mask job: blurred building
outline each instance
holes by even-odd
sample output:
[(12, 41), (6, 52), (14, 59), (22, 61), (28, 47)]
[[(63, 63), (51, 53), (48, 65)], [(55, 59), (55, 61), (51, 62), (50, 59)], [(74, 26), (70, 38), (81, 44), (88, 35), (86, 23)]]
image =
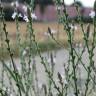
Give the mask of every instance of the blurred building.
[[(35, 7), (34, 5), (34, 12), (37, 17), (37, 20), (40, 21), (54, 21), (58, 20), (58, 17), (57, 10), (59, 7), (60, 14), (63, 15), (63, 12), (64, 8), (62, 4), (57, 8), (54, 3), (53, 0), (35, 0), (34, 3)], [(66, 9), (68, 16), (69, 19), (72, 20), (74, 19), (75, 21), (78, 17), (77, 11), (75, 5), (78, 4), (80, 13), (81, 17), (82, 15), (82, 20), (90, 21), (90, 19), (89, 15), (92, 10), (92, 8), (86, 7), (83, 6), (80, 2), (76, 2), (75, 4), (73, 3), (72, 5), (68, 6), (66, 4)], [(6, 4), (3, 6), (7, 6), (4, 8), (5, 18), (7, 20), (12, 20), (12, 18), (11, 18), (13, 11), (14, 13), (14, 7), (13, 9), (11, 5), (9, 4), (15, 0), (0, 0), (4, 3), (2, 4)], [(23, 5), (26, 6), (24, 3), (25, 2), (29, 3), (31, 1), (29, 0), (17, 0), (19, 1), (18, 12), (22, 14), (22, 15), (26, 14), (23, 9)]]

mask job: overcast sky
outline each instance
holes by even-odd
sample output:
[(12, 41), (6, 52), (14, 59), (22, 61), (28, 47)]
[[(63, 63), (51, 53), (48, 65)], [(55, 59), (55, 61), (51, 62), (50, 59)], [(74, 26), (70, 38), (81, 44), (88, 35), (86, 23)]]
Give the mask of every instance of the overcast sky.
[[(94, 3), (95, 0), (75, 0), (77, 1), (81, 1), (84, 6), (86, 6), (93, 7)], [(66, 4), (68, 4), (68, 5), (73, 3), (75, 1), (73, 0), (65, 0)]]

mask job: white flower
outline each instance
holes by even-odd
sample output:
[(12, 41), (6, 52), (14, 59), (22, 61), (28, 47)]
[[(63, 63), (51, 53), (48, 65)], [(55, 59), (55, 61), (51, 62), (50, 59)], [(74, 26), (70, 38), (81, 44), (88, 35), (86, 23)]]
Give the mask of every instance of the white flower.
[(17, 1), (13, 2), (12, 1), (11, 6), (13, 6), (19, 7), (19, 2)]
[(75, 25), (70, 24), (69, 26), (71, 29), (72, 30), (77, 30), (77, 26)]
[(24, 12), (27, 12), (27, 6), (23, 5), (23, 8)]
[(61, 10), (63, 8), (61, 6), (57, 6), (56, 9), (57, 10)]
[(11, 6), (14, 6), (14, 2), (11, 2)]
[(21, 71), (21, 67), (19, 66), (18, 65), (17, 69), (20, 73)]
[(62, 79), (64, 83), (64, 84), (68, 84), (68, 83), (64, 74), (61, 74)]
[(24, 21), (29, 22), (29, 20), (27, 16), (28, 15), (24, 15), (23, 20), (26, 20)]
[(95, 17), (95, 11), (91, 11), (89, 15), (92, 19), (93, 18)]
[(9, 87), (7, 90), (9, 93), (11, 91)]
[(64, 79), (64, 84), (66, 84), (67, 86), (68, 83), (66, 79)]
[(15, 19), (16, 17), (16, 15), (19, 15), (17, 16), (22, 18), (23, 17), (21, 13), (17, 14), (17, 11), (16, 13), (15, 11), (12, 15), (12, 18)]
[(23, 17), (21, 13), (19, 13), (18, 17), (22, 17), (21, 18)]
[(65, 9), (61, 6), (56, 6), (56, 10), (62, 10)]
[(12, 18), (15, 19), (17, 14), (17, 12), (15, 12), (12, 14)]
[(24, 56), (28, 53), (27, 52), (25, 49), (22, 54), (22, 56)]
[(27, 55), (29, 51), (29, 47), (27, 47), (23, 50), (22, 54), (23, 56)]
[[(58, 33), (57, 32), (56, 30), (52, 29), (51, 28), (51, 33), (54, 34)], [(48, 32), (44, 32), (45, 37), (46, 36), (50, 36), (50, 33)]]
[(16, 7), (19, 7), (19, 2), (17, 0), (15, 3)]
[(6, 87), (1, 88), (4, 90), (2, 91), (6, 91)]
[(83, 45), (82, 44), (81, 42), (79, 45), (79, 46), (81, 49)]
[(65, 77), (62, 73), (61, 75), (61, 76), (64, 81)]
[(53, 29), (51, 29), (51, 33), (53, 34), (57, 33), (57, 31)]
[(31, 18), (37, 20), (37, 15), (36, 17), (35, 13), (31, 13)]
[(74, 26), (74, 29), (77, 30), (77, 26)]
[(76, 45), (75, 46), (79, 48), (82, 48), (83, 44), (82, 46), (82, 43), (76, 43)]
[(53, 58), (53, 62), (56, 63), (56, 58)]

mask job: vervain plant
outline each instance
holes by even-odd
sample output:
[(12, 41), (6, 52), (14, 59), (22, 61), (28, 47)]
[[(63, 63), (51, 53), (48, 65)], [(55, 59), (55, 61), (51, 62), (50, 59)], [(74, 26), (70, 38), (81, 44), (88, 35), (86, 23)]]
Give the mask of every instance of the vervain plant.
[[(3, 96), (95, 96), (96, 94), (96, 65), (95, 66), (96, 61), (95, 61), (96, 39), (96, 9), (95, 4), (96, 6), (96, 2), (95, 1), (93, 12), (88, 16), (91, 16), (92, 20), (92, 24), (88, 23), (87, 25), (86, 23), (86, 29), (84, 28), (85, 24), (82, 20), (82, 15), (80, 12), (80, 8), (81, 7), (76, 4), (74, 4), (77, 14), (78, 14), (77, 18), (77, 22), (73, 20), (69, 20), (69, 17), (67, 11), (67, 7), (65, 4), (64, 0), (60, 1), (61, 0), (54, 0), (54, 5), (57, 6), (58, 22), (58, 24), (62, 24), (64, 29), (64, 33), (65, 31), (67, 35), (67, 41), (68, 45), (66, 49), (68, 54), (66, 54), (64, 56), (68, 55), (67, 56), (67, 60), (62, 64), (63, 68), (60, 72), (56, 70), (57, 63), (58, 64), (59, 64), (57, 55), (59, 51), (49, 51), (49, 49), (46, 50), (47, 57), (43, 56), (43, 54), (40, 49), (38, 42), (36, 41), (35, 30), (34, 28), (33, 30), (33, 25), (34, 21), (32, 17), (32, 13), (34, 12), (34, 0), (31, 0), (29, 5), (26, 6), (26, 15), (25, 13), (23, 18), (22, 14), (19, 14), (17, 8), (18, 4), (17, 0), (14, 4), (14, 12), (12, 16), (13, 19), (15, 19), (16, 33), (16, 47), (19, 52), (18, 58), (20, 62), (16, 63), (14, 56), (14, 52), (12, 51), (12, 47), (10, 43), (9, 33), (7, 31), (6, 22), (4, 18), (3, 8), (1, 4), (0, 5), (0, 45), (2, 53), (2, 58), (0, 58), (0, 68), (2, 65), (2, 69), (0, 75), (0, 95)], [(26, 26), (27, 32), (26, 30), (27, 37), (25, 42), (29, 43), (24, 45), (26, 46), (23, 46), (22, 41), (22, 37), (21, 37), (19, 17), (22, 17), (26, 22)], [(53, 42), (59, 46), (65, 51), (65, 47), (64, 43), (60, 42), (58, 35), (57, 37), (57, 39), (53, 32), (52, 34), (52, 30), (49, 26), (48, 28), (47, 35), (47, 41), (49, 40), (49, 36), (53, 41)], [(80, 29), (83, 36), (82, 41), (76, 42), (75, 39), (76, 30), (79, 28), (75, 25), (79, 25)], [(9, 56), (9, 60), (4, 59), (4, 53), (5, 47), (7, 51)], [(46, 75), (41, 77), (38, 71), (43, 70)], [(44, 77), (45, 81), (46, 82), (40, 81), (41, 78), (43, 79)], [(87, 57), (87, 61), (84, 61), (84, 55), (86, 59)], [(41, 69), (39, 70), (38, 66), (41, 68), (42, 65), (42, 69)], [(40, 63), (38, 63), (39, 58), (40, 59)], [(58, 30), (58, 34), (56, 34), (59, 35), (59, 28)], [(92, 35), (90, 35), (92, 29)], [(74, 3), (77, 2), (74, 0)], [(37, 18), (36, 16), (35, 19)]]

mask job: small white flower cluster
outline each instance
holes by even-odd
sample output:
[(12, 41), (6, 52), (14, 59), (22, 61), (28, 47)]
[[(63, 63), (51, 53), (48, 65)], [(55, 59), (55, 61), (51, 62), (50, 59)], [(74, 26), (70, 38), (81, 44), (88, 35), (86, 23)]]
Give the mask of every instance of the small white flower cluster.
[[(12, 91), (8, 88), (4, 87), (2, 87), (2, 91), (3, 89), (4, 93), (5, 91), (8, 96), (13, 96), (12, 92), (11, 94), (10, 92)], [(1, 96), (1, 95), (0, 94), (0, 96)]]
[(17, 14), (17, 12), (14, 12), (12, 15), (12, 19), (15, 19), (18, 14), (18, 17), (22, 18), (22, 14), (21, 13)]
[(27, 16), (28, 15), (24, 15), (23, 20), (27, 22), (29, 22), (29, 20)]
[(58, 11), (65, 9), (61, 6), (56, 6), (56, 10), (60, 10)]
[[(29, 22), (28, 16), (26, 15), (22, 16), (21, 12), (20, 14), (19, 12), (18, 17), (23, 18), (24, 21)], [(35, 13), (31, 13), (31, 18), (35, 20), (37, 20), (37, 15), (36, 17)], [(17, 12), (15, 12), (12, 14), (12, 18), (15, 19), (17, 14)]]
[(17, 12), (14, 12), (12, 15), (12, 17), (14, 20), (17, 14)]
[(31, 18), (37, 20), (37, 15), (36, 17), (35, 13), (31, 13)]
[(81, 43), (77, 43), (76, 42), (75, 47), (80, 48), (84, 47), (83, 46), (83, 44)]
[(69, 25), (69, 26), (71, 29), (72, 30), (76, 31), (77, 30), (77, 26), (72, 24)]
[[(35, 20), (37, 20), (37, 15), (36, 17), (35, 13), (31, 13), (31, 18)], [(24, 15), (23, 20), (27, 22), (29, 22), (28, 16), (26, 15)]]
[(23, 5), (22, 10), (23, 8), (24, 12), (27, 12), (27, 6)]
[(75, 31), (79, 28), (74, 24), (70, 23), (72, 24), (65, 25), (65, 29), (68, 30), (66, 29), (70, 29), (71, 32), (72, 30)]
[(93, 18), (94, 18), (96, 14), (95, 15), (95, 11), (91, 11), (89, 14), (90, 17)]
[(27, 47), (23, 50), (22, 55), (22, 56), (26, 56), (28, 54), (29, 48)]
[[(18, 17), (23, 18), (24, 21), (29, 22), (28, 15), (26, 15), (27, 11), (27, 7), (28, 6), (24, 5), (23, 4), (22, 9), (24, 12), (24, 14), (19, 13), (19, 15), (16, 11), (12, 14), (12, 18), (15, 19), (18, 14)], [(17, 0), (16, 2), (12, 2), (11, 5), (12, 6), (13, 6), (17, 8), (20, 6), (19, 2)], [(35, 13), (31, 13), (31, 18), (35, 20), (37, 20), (37, 15), (36, 17)]]
[(64, 84), (68, 84), (68, 82), (67, 82), (65, 77), (62, 73), (61, 76), (64, 82)]

